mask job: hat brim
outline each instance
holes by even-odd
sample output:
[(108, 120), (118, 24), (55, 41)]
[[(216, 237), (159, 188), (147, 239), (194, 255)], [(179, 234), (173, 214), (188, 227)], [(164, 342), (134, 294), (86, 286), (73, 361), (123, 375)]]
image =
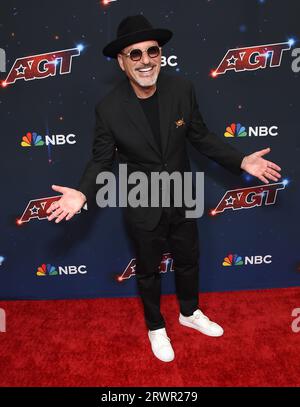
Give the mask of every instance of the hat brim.
[(147, 30), (138, 31), (134, 33), (123, 36), (111, 42), (106, 46), (102, 50), (104, 56), (112, 58), (116, 58), (118, 53), (123, 49), (129, 45), (144, 41), (151, 40), (156, 40), (161, 47), (168, 42), (174, 34), (170, 30), (164, 29), (151, 29)]

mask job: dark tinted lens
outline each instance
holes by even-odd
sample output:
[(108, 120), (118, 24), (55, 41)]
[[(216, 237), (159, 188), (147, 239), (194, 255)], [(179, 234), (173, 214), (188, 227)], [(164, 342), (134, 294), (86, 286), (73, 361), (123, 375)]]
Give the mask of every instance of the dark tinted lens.
[(159, 47), (157, 46), (153, 46), (148, 49), (148, 53), (149, 57), (153, 58), (158, 56), (160, 51)]
[(141, 59), (142, 55), (142, 51), (138, 49), (135, 49), (130, 52), (130, 57), (133, 61), (137, 61), (137, 60)]

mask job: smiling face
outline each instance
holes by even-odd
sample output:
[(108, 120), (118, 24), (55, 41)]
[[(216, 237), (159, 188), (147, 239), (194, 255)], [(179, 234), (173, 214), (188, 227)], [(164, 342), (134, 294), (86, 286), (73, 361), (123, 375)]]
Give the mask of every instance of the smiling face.
[(142, 57), (139, 61), (132, 61), (129, 56), (124, 55), (123, 53), (128, 53), (134, 49), (146, 50), (148, 48), (152, 46), (158, 46), (158, 41), (152, 40), (133, 44), (123, 49), (122, 52), (118, 54), (118, 62), (121, 68), (125, 73), (129, 79), (135, 91), (142, 93), (148, 88), (155, 87), (156, 83), (161, 67), (161, 52), (157, 57), (153, 58), (148, 56), (147, 52), (143, 52)]

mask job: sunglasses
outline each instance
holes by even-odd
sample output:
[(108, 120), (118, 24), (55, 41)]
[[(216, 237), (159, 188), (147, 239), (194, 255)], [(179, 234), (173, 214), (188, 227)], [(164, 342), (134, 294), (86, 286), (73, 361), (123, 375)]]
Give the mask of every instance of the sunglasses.
[(138, 49), (134, 49), (127, 53), (122, 52), (120, 53), (128, 57), (133, 61), (138, 61), (142, 58), (143, 52), (147, 52), (147, 53), (150, 58), (153, 58), (158, 57), (161, 51), (161, 47), (157, 46), (151, 46), (144, 50)]

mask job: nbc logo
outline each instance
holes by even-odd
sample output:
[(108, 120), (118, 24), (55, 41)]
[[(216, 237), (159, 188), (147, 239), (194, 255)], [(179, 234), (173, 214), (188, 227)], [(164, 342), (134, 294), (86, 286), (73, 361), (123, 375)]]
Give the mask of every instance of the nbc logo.
[(175, 55), (170, 55), (169, 57), (163, 56), (161, 58), (161, 66), (163, 67), (167, 66), (174, 67), (178, 65), (177, 58), (177, 56)]
[(76, 143), (75, 134), (61, 135), (62, 134), (49, 136), (49, 135), (44, 136), (45, 141), (44, 139), (43, 141), (43, 137), (36, 132), (27, 132), (22, 138), (21, 143), (20, 143), (22, 147), (38, 147), (46, 145), (46, 146), (51, 145), (55, 145), (74, 144)]
[(22, 137), (21, 146), (24, 147), (38, 146), (42, 146), (45, 144), (43, 140), (42, 141), (42, 137), (35, 132), (29, 132), (24, 136)]
[(242, 257), (236, 254), (228, 254), (228, 256), (224, 258), (222, 265), (225, 266), (239, 266), (244, 264)]
[(235, 137), (258, 136), (263, 137), (270, 135), (271, 136), (277, 136), (278, 134), (278, 126), (269, 126), (271, 127), (263, 126), (253, 126), (255, 127), (249, 126), (247, 130), (246, 127), (239, 123), (231, 123), (228, 127), (227, 125), (224, 135), (226, 138)]
[(51, 264), (42, 263), (37, 269), (36, 272), (37, 277), (38, 276), (48, 276), (67, 275), (86, 274), (87, 270), (85, 265), (75, 266), (55, 266)]
[(247, 136), (246, 128), (239, 123), (235, 124), (236, 123), (232, 123), (230, 126), (226, 127), (226, 130), (224, 134), (225, 137), (243, 137)]
[(57, 271), (56, 267), (50, 264), (42, 264), (42, 265), (38, 267), (36, 274), (38, 276), (45, 276), (58, 275), (58, 271)]
[(252, 265), (268, 264), (272, 263), (272, 256), (270, 255), (265, 255), (263, 256), (259, 255), (249, 256), (245, 256), (244, 259), (239, 255), (237, 254), (228, 254), (223, 260), (222, 265), (225, 267), (233, 266)]

